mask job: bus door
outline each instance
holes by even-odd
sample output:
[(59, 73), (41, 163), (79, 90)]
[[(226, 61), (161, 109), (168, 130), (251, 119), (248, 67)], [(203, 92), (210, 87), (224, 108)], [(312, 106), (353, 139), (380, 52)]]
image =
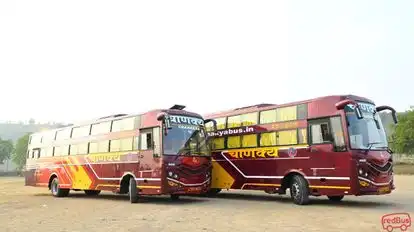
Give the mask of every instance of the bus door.
[(332, 136), (332, 132), (329, 118), (322, 118), (320, 119), (315, 119), (309, 120), (308, 125), (308, 136), (310, 145), (308, 149), (308, 153), (311, 161), (309, 166), (312, 176), (328, 176), (335, 169), (330, 161), (330, 156), (334, 153), (333, 149)]
[(309, 122), (309, 133), (310, 143), (309, 156), (316, 162), (311, 162), (314, 167), (311, 167), (313, 176), (330, 176), (339, 172), (343, 173), (344, 169), (347, 169), (346, 165), (349, 158), (344, 152), (346, 149), (340, 116), (335, 116), (326, 118), (311, 120)]
[[(153, 176), (152, 172), (159, 169), (162, 163), (161, 156), (160, 127), (155, 127), (153, 128), (146, 128), (140, 130), (140, 139), (139, 143), (140, 143), (139, 166), (140, 166), (138, 170), (142, 172), (144, 176)], [(161, 175), (159, 173), (155, 175)]]

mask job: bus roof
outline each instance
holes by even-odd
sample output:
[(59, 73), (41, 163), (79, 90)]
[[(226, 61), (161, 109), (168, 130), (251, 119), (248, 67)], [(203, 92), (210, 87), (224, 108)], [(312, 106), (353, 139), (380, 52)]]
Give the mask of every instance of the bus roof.
[(265, 110), (267, 110), (284, 107), (295, 105), (303, 104), (313, 102), (320, 101), (324, 102), (324, 101), (337, 99), (339, 101), (346, 99), (351, 99), (355, 100), (362, 101), (374, 104), (374, 102), (367, 98), (362, 97), (354, 95), (330, 95), (328, 96), (323, 96), (311, 99), (280, 104), (273, 104), (265, 103), (259, 104), (243, 107), (217, 112), (204, 115), (206, 119), (222, 117), (247, 113)]
[(177, 105), (175, 105), (168, 109), (156, 109), (148, 111), (143, 113), (133, 114), (116, 114), (102, 117), (95, 119), (70, 124), (67, 126), (56, 128), (44, 130), (32, 133), (31, 136), (38, 134), (49, 133), (55, 132), (63, 130), (70, 128), (74, 128), (83, 126), (105, 122), (114, 120), (118, 120), (131, 117), (142, 116), (150, 116), (156, 117), (158, 113), (164, 112), (170, 114), (186, 115), (187, 116), (203, 118), (203, 116), (197, 113), (192, 112), (184, 110), (182, 110), (184, 106)]

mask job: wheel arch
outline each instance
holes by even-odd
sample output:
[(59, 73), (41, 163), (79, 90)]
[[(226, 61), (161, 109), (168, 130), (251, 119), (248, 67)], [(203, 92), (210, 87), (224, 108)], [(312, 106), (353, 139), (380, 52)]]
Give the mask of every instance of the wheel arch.
[(51, 173), (51, 174), (49, 178), (48, 184), (48, 188), (50, 191), (51, 187), (51, 183), (54, 178), (58, 178), (59, 180), (58, 174), (55, 172)]
[(121, 194), (128, 193), (129, 184), (129, 180), (131, 177), (135, 179), (136, 181), (136, 178), (134, 174), (130, 172), (125, 172), (121, 178), (120, 183), (120, 192)]
[(299, 175), (303, 177), (306, 181), (309, 186), (310, 184), (306, 176), (301, 170), (293, 169), (285, 173), (285, 174), (281, 182), (281, 187), (284, 191), (285, 190), (290, 187), (291, 179), (292, 181), (293, 176)]

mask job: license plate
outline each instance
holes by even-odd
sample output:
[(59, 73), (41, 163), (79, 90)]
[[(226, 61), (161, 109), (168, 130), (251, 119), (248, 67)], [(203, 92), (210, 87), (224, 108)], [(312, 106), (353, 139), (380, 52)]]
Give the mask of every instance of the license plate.
[(378, 192), (381, 193), (389, 192), (390, 191), (390, 187), (388, 186), (386, 187), (382, 187), (378, 189)]

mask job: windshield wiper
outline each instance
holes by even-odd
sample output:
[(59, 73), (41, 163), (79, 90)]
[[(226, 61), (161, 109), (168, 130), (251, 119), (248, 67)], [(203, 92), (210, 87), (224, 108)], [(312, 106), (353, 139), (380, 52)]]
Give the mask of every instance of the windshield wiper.
[(372, 146), (372, 145), (377, 144), (381, 144), (381, 142), (371, 142), (373, 143), (368, 143), (367, 146), (369, 146), (365, 153), (366, 154), (371, 150)]

